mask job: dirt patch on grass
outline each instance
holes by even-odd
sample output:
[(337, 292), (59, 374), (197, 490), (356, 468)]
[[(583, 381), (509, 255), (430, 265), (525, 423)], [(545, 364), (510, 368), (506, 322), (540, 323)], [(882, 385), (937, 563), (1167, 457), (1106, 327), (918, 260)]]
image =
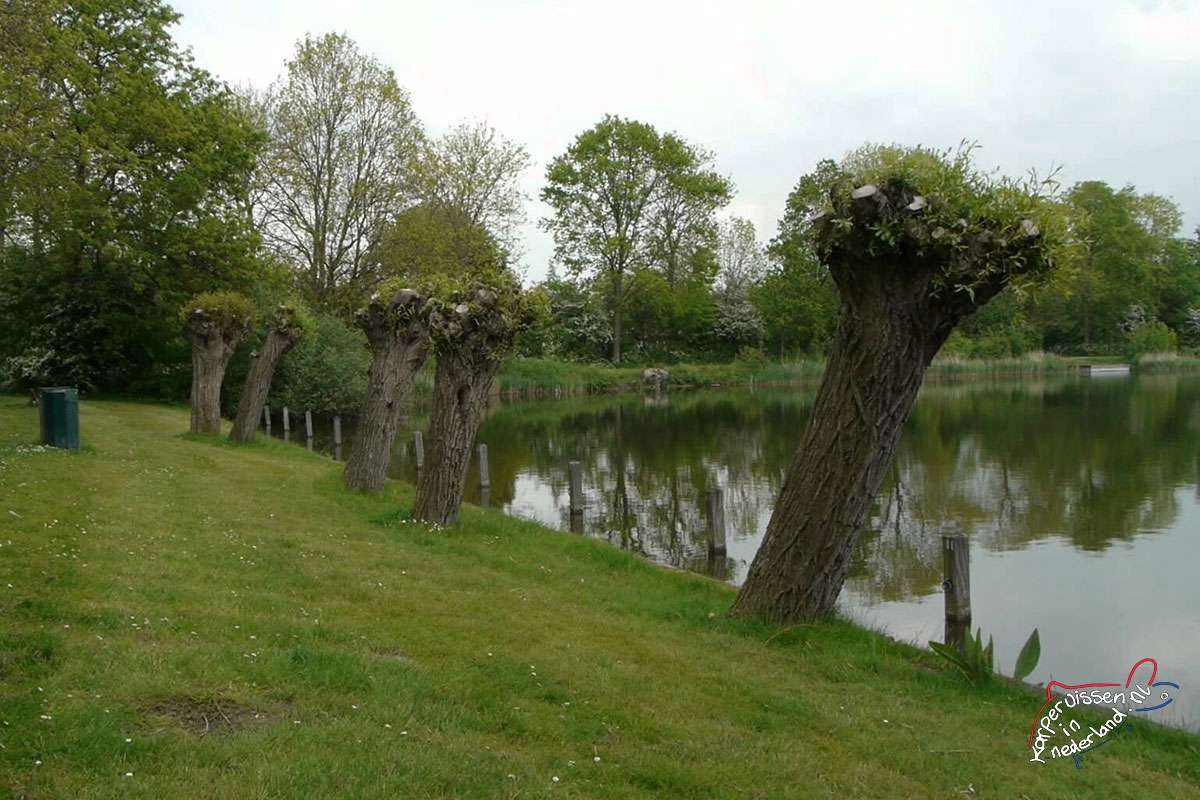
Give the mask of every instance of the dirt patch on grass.
[(280, 715), (252, 707), (231, 699), (222, 697), (205, 697), (177, 696), (164, 699), (142, 709), (148, 725), (155, 732), (173, 728), (181, 728), (197, 736), (232, 733), (241, 730), (274, 724), (280, 720)]

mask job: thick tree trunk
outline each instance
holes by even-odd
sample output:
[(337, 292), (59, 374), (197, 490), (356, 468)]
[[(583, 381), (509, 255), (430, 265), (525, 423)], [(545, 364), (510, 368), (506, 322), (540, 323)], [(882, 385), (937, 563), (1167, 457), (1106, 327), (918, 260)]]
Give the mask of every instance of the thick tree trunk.
[(274, 373), (280, 360), (296, 343), (297, 335), (271, 327), (260, 351), (252, 355), (250, 364), (230, 436), (231, 440), (241, 442), (254, 441), (260, 418), (269, 393)]
[(891, 462), (899, 435), (916, 399), (926, 368), (953, 328), (951, 313), (944, 322), (931, 313), (929, 304), (918, 300), (902, 275), (896, 280), (881, 279), (876, 286), (864, 286), (856, 298), (843, 302), (842, 317), (813, 410), (796, 457), (790, 467), (762, 543), (731, 612), (738, 616), (754, 616), (776, 621), (811, 619), (831, 612), (842, 587), (859, 530)]
[(224, 376), (228, 362), (236, 348), (237, 340), (225, 340), (213, 326), (197, 316), (189, 322), (187, 335), (193, 346), (192, 356), (191, 416), (190, 431), (194, 433), (219, 433), (221, 424), (220, 407), (220, 395)]
[(220, 407), (220, 393), (228, 360), (228, 356), (222, 356), (220, 342), (207, 346), (194, 346), (192, 354), (191, 418), (190, 430), (193, 433), (219, 433), (221, 424)]
[(366, 400), (344, 473), (344, 481), (347, 488), (354, 491), (381, 491), (385, 484), (393, 444), (403, 413), (403, 405), (411, 389), (415, 375), (425, 362), (429, 347), (428, 327), (417, 312), (409, 321), (398, 325), (388, 317), (398, 306), (418, 307), (424, 303), (412, 292), (405, 290), (390, 302), (390, 308), (376, 301), (359, 314), (358, 322), (367, 334), (374, 357), (369, 372)]
[(499, 360), (486, 359), (481, 363), (467, 355), (449, 353), (439, 356), (435, 380), (433, 408), (427, 440), (425, 469), (419, 475), (413, 515), (417, 519), (440, 524), (454, 524), (458, 518), (473, 443), (479, 428), (501, 364)]

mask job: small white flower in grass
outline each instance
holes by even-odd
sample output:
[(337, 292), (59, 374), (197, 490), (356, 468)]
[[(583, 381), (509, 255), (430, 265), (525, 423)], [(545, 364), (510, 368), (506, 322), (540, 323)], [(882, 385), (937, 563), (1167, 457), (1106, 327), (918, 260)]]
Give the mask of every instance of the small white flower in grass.
[(133, 777), (134, 773), (132, 772), (126, 772), (125, 775), (125, 777), (130, 778), (128, 777)]
[(594, 763), (600, 763), (601, 761), (601, 757), (597, 756), (596, 755), (593, 759)]
[(389, 724), (385, 723), (384, 726), (385, 728), (390, 729), (392, 726)]
[(553, 776), (552, 779), (553, 782), (556, 783), (560, 782), (560, 778), (557, 776)]
[(126, 738), (125, 741), (127, 743), (132, 743), (132, 738)]
[(885, 724), (888, 724), (890, 720), (884, 719), (881, 721)]
[(408, 735), (408, 731), (406, 730), (402, 730), (401, 733), (401, 735), (407, 736)]

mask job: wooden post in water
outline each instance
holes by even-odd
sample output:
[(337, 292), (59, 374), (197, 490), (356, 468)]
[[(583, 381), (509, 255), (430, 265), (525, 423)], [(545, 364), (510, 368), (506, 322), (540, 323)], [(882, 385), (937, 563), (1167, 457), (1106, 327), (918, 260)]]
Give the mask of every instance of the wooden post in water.
[(571, 516), (582, 515), (584, 510), (584, 502), (582, 490), (582, 466), (580, 461), (571, 461), (568, 463), (569, 483), (569, 507)]
[(313, 438), (313, 427), (311, 410), (306, 410), (305, 415), (306, 437), (310, 442)]
[(423, 434), (421, 430), (416, 430), (413, 434), (414, 451), (416, 468), (418, 473), (424, 468), (424, 457)]
[(969, 631), (972, 615), (970, 599), (969, 558), (969, 539), (961, 534), (942, 535), (942, 544), (944, 579), (943, 583), (945, 606), (945, 643), (962, 650), (965, 640), (965, 636)]
[(708, 523), (710, 532), (709, 551), (715, 555), (722, 555), (726, 553), (726, 531), (723, 495), (723, 491), (719, 486), (707, 490)]
[(480, 487), (484, 490), (490, 489), (490, 477), (489, 473), (487, 445), (480, 443), (477, 450)]
[(282, 410), (282, 420), (283, 430), (285, 434), (290, 432), (290, 420), (288, 407), (284, 406)]
[(271, 425), (270, 408), (269, 404), (264, 404), (263, 409), (263, 416), (265, 429), (268, 436), (271, 434)]

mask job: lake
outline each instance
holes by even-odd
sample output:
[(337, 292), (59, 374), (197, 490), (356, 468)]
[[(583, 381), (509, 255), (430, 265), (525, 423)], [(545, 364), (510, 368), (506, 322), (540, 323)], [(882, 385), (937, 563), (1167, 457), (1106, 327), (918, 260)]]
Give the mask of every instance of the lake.
[[(840, 606), (847, 615), (898, 638), (923, 644), (944, 635), (940, 535), (957, 529), (970, 538), (973, 623), (995, 637), (997, 668), (1010, 674), (1018, 651), (1034, 627), (1040, 630), (1042, 658), (1030, 681), (1123, 682), (1132, 664), (1147, 655), (1159, 660), (1159, 677), (1181, 684), (1181, 700), (1153, 716), (1161, 721), (1200, 730), (1200, 394), (1200, 376), (1134, 375), (927, 383), (905, 430), (895, 462), (857, 547)], [(587, 505), (581, 532), (674, 567), (698, 571), (738, 584), (743, 581), (769, 518), (781, 478), (797, 447), (817, 387), (813, 385), (763, 389), (708, 390), (656, 396), (603, 396), (501, 403), (490, 411), (478, 438), (489, 445), (492, 507), (569, 531), (567, 463), (581, 460)], [(729, 549), (725, 558), (709, 558), (704, 497), (714, 482), (724, 487)], [(401, 435), (392, 465), (394, 475), (414, 479), (409, 437)], [(472, 464), (466, 499), (480, 500), (476, 469)], [(425, 424), (419, 410), (410, 423)]]

